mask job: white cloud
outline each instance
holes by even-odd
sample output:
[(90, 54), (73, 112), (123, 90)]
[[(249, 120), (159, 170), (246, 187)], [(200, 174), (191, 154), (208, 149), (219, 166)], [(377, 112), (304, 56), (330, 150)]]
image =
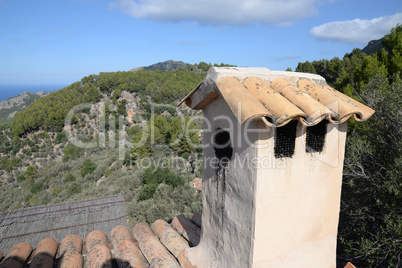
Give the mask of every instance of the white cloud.
[(308, 17), (317, 13), (314, 3), (319, 0), (218, 0), (220, 1), (212, 0), (115, 0), (109, 5), (139, 19), (149, 19), (157, 21), (189, 21), (198, 22), (202, 24), (225, 25), (246, 25), (255, 22), (259, 22), (265, 24), (274, 24), (284, 26), (291, 25), (298, 19)]
[(330, 40), (335, 42), (339, 42), (365, 45), (371, 40), (382, 38), (385, 35), (394, 27), (398, 24), (402, 23), (402, 13), (398, 13), (394, 15), (380, 17), (369, 20), (356, 19), (352, 20), (330, 22), (311, 28), (310, 34), (321, 40)]

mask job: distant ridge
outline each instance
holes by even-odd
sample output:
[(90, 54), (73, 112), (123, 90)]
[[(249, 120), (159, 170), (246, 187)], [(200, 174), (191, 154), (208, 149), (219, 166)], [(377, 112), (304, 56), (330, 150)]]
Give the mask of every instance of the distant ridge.
[(384, 37), (382, 38), (377, 40), (373, 40), (369, 41), (368, 45), (362, 49), (362, 53), (363, 52), (368, 55), (370, 55), (374, 54), (379, 51), (383, 48), (382, 41), (384, 38)]
[(24, 92), (18, 95), (19, 96), (12, 97), (6, 100), (0, 101), (0, 124), (2, 123), (11, 122), (15, 114), (19, 111), (21, 111), (28, 107), (33, 102), (41, 97), (45, 96), (50, 93), (48, 93), (44, 91), (40, 91), (36, 93), (28, 92)]
[(147, 66), (138, 67), (130, 70), (130, 71), (147, 70), (155, 71), (156, 70), (165, 71), (169, 71), (179, 69), (179, 68), (188, 66), (190, 64), (180, 61), (169, 60), (167, 61), (161, 62)]

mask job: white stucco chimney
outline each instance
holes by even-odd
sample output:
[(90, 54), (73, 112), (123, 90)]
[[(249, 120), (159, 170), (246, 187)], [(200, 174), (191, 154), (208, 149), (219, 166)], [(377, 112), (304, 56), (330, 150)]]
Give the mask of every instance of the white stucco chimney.
[(205, 80), (182, 101), (194, 109), (202, 109), (205, 119), (203, 135), (204, 157), (203, 161), (202, 220), (201, 244), (188, 250), (188, 258), (197, 268), (208, 267), (335, 267), (337, 232), (340, 204), (344, 150), (348, 118), (353, 117), (359, 121), (368, 119), (375, 111), (329, 87), (321, 76), (294, 72), (276, 72), (263, 68), (211, 68)]

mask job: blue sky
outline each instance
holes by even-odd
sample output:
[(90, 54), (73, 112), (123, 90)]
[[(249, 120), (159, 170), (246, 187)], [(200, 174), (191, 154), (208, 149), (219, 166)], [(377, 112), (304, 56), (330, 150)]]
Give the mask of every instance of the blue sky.
[(266, 67), (272, 70), (284, 70), (288, 67), (295, 68), (299, 62), (342, 57), (356, 47), (363, 48), (369, 40), (380, 38), (398, 23), (402, 23), (402, 0), (196, 0), (0, 0), (0, 84), (70, 84), (87, 75), (113, 71), (125, 71), (140, 66), (145, 66), (170, 59), (193, 63), (203, 61), (209, 63), (224, 63), (254, 67)]

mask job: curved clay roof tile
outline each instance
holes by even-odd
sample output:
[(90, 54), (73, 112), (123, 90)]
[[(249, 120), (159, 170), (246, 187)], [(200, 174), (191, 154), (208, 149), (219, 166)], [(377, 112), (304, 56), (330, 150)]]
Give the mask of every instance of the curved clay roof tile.
[(35, 250), (35, 254), (31, 263), (29, 267), (53, 267), (54, 259), (55, 256), (59, 245), (57, 241), (55, 239), (51, 238), (45, 238), (39, 242)]
[(111, 234), (111, 240), (114, 247), (117, 247), (118, 244), (123, 241), (128, 240), (126, 241), (131, 241), (130, 231), (129, 231), (127, 227), (120, 225), (112, 229)]
[(159, 219), (154, 222), (151, 227), (154, 232), (160, 239), (160, 240), (165, 247), (177, 258), (181, 252), (187, 248), (189, 248), (189, 245), (185, 239), (181, 236), (165, 221), (161, 219)]
[(200, 241), (201, 229), (196, 225), (182, 215), (178, 215), (172, 220), (171, 225), (172, 227), (176, 229), (177, 232), (181, 235), (188, 241), (189, 241), (190, 246), (196, 246), (198, 245)]
[(60, 244), (60, 246), (59, 255), (63, 255), (66, 251), (75, 252), (81, 254), (82, 251), (83, 241), (81, 237), (77, 235), (73, 234), (72, 234), (65, 237)]
[(106, 247), (108, 246), (106, 234), (103, 231), (99, 230), (94, 230), (88, 234), (85, 240), (86, 242), (87, 252), (91, 251), (94, 246), (98, 245), (102, 245)]
[(169, 252), (162, 244), (152, 231), (145, 223), (139, 223), (134, 226), (133, 230), (133, 234), (139, 243), (139, 247), (150, 264), (150, 267), (179, 267), (179, 266), (175, 259)]
[(112, 268), (112, 258), (111, 253), (108, 247), (101, 244), (95, 244), (88, 253), (87, 258), (87, 267), (90, 268), (100, 268), (98, 267), (107, 268)]
[(82, 255), (75, 251), (69, 251), (64, 254), (59, 262), (58, 267), (59, 268), (83, 268), (84, 263), (84, 259)]
[(83, 239), (77, 235), (73, 234), (72, 234), (65, 237), (60, 244), (59, 255), (60, 260), (59, 261), (59, 267), (62, 268), (71, 268), (69, 267), (79, 268), (83, 267), (83, 256), (81, 255), (83, 244)]
[(141, 261), (141, 254), (139, 249), (133, 242), (126, 240), (122, 240), (118, 245), (114, 254), (114, 256), (119, 267), (143, 268), (143, 265)]
[(13, 246), (3, 261), (0, 265), (0, 267), (10, 267), (17, 268), (21, 267), (22, 268), (30, 255), (33, 249), (29, 244), (25, 243), (20, 243)]

